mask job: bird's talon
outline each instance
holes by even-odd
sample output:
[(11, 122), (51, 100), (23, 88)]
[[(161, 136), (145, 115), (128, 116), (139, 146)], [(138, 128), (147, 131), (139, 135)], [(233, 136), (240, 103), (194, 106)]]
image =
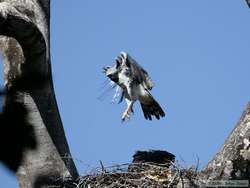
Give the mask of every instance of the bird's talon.
[(128, 110), (124, 112), (122, 118), (122, 122), (124, 122), (127, 118), (129, 121), (130, 117), (130, 114)]

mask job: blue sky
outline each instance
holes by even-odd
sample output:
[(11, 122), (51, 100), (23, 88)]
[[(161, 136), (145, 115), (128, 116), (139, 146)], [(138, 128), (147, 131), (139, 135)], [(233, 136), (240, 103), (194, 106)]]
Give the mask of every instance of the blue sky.
[[(99, 165), (99, 159), (107, 166), (114, 164), (130, 162), (135, 151), (145, 149), (160, 149), (169, 151), (176, 155), (177, 159), (184, 159), (188, 165), (195, 164), (196, 156), (200, 158), (201, 168), (209, 161), (218, 150), (237, 122), (246, 105), (250, 99), (249, 74), (250, 66), (249, 51), (250, 53), (249, 25), (250, 11), (244, 0), (240, 1), (213, 0), (209, 1), (167, 1), (163, 0), (153, 1), (132, 0), (122, 1), (113, 0), (103, 1), (89, 0), (69, 2), (65, 0), (52, 1), (51, 14), (51, 45), (53, 76), (56, 95), (67, 138), (78, 169), (81, 174)], [(104, 82), (106, 79), (102, 72), (102, 67), (111, 64), (120, 51), (127, 51), (148, 71), (155, 84), (152, 93), (166, 111), (166, 117), (159, 121), (146, 121), (137, 102), (135, 109), (135, 114), (129, 122), (121, 124), (121, 116), (126, 104), (111, 104), (111, 98), (112, 91), (102, 100), (97, 99), (103, 91)], [(0, 167), (0, 180), (5, 182), (4, 187), (18, 187), (14, 176), (8, 173), (5, 167)]]

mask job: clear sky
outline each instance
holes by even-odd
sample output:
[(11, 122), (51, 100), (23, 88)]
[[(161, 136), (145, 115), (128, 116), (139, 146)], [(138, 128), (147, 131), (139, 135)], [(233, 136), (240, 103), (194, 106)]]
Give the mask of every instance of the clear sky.
[[(200, 167), (204, 166), (218, 150), (237, 122), (246, 105), (250, 99), (249, 74), (250, 66), (250, 11), (244, 0), (238, 1), (217, 0), (203, 1), (196, 0), (186, 1), (179, 1), (111, 0), (102, 1), (92, 0), (83, 0), (71, 1), (62, 0), (51, 2), (51, 44), (53, 76), (57, 99), (67, 138), (79, 171), (82, 175), (93, 167), (99, 166), (99, 159), (106, 166), (114, 164), (130, 162), (135, 150), (156, 149), (166, 150), (176, 155), (178, 160), (183, 159), (189, 165), (195, 164), (197, 155), (200, 160)], [(111, 64), (120, 51), (125, 51), (131, 54), (149, 73), (155, 84), (152, 93), (166, 111), (166, 117), (159, 121), (146, 121), (137, 102), (135, 109), (135, 114), (129, 122), (121, 124), (121, 116), (126, 104), (111, 104), (111, 95), (113, 91), (106, 93), (105, 98), (99, 101), (98, 97), (104, 91), (106, 79), (102, 72), (102, 67)], [(0, 176), (1, 188), (14, 188), (18, 186), (15, 177), (4, 168), (0, 166)]]

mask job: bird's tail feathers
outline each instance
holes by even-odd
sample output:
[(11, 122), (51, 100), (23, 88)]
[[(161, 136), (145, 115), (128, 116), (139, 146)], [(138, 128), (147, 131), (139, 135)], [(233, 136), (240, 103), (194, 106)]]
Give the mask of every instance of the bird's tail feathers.
[(142, 110), (144, 114), (145, 119), (150, 120), (152, 120), (152, 116), (154, 116), (159, 120), (160, 118), (165, 116), (165, 113), (159, 104), (153, 97), (152, 95), (149, 95), (150, 101), (149, 103), (141, 103)]

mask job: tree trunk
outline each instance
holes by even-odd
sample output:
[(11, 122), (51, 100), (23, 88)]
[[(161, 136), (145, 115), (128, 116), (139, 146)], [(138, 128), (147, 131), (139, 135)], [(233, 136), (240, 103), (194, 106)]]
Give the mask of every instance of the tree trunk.
[(237, 180), (250, 180), (250, 122), (250, 102), (246, 109), (243, 113), (239, 121), (230, 135), (226, 140), (224, 144), (220, 150), (215, 156), (206, 166), (202, 171), (202, 175), (203, 179), (219, 179), (228, 180), (232, 179)]
[[(218, 182), (219, 183), (230, 183), (229, 179), (230, 180), (235, 180), (232, 183), (241, 183), (245, 185), (250, 183), (250, 179), (250, 102), (249, 102), (239, 121), (236, 125), (234, 129), (229, 136), (225, 141), (223, 145), (219, 151), (214, 157), (203, 169), (190, 179), (184, 177), (185, 181), (180, 181), (177, 187), (202, 187), (201, 185), (208, 187), (215, 187), (214, 183), (219, 186)], [(235, 187), (240, 187), (239, 184), (234, 186)], [(208, 186), (212, 184), (214, 186)]]
[[(19, 90), (16, 95), (16, 100), (27, 108), (28, 112), (28, 119), (34, 130), (37, 145), (35, 150), (26, 150), (21, 164), (16, 174), (21, 187), (25, 188), (36, 187), (44, 187), (55, 184), (55, 180), (63, 180), (64, 177), (74, 178), (78, 178), (78, 173), (73, 162), (65, 136), (56, 101), (53, 86), (51, 74), (50, 57), (49, 29), (50, 7), (50, 0), (0, 0), (0, 35), (2, 35), (0, 39), (0, 47), (3, 54), (4, 64), (4, 70), (5, 86), (9, 91), (12, 87), (13, 83), (19, 78), (26, 77), (30, 81), (38, 75), (47, 78), (45, 82), (38, 87), (30, 88), (27, 90)], [(8, 106), (8, 102), (4, 105)]]

